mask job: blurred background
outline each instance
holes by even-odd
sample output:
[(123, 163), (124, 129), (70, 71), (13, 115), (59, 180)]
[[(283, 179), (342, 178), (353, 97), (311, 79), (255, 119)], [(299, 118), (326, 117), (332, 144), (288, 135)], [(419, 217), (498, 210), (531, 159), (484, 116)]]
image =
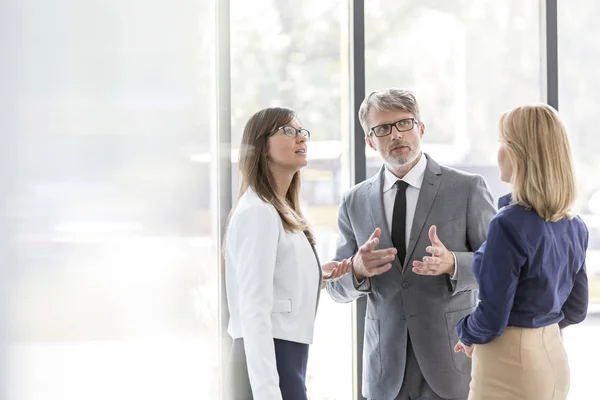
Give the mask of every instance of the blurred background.
[[(362, 131), (353, 129), (352, 8), (353, 0), (6, 0), (0, 6), (0, 99), (1, 169), (3, 209), (1, 227), (0, 361), (2, 398), (18, 400), (175, 399), (219, 399), (224, 337), (220, 267), (221, 224), (238, 192), (237, 149), (245, 121), (258, 110), (275, 104), (297, 109), (302, 125), (312, 132), (302, 190), (304, 209), (316, 231), (320, 258), (327, 261), (335, 252), (337, 208), (342, 193), (351, 186), (354, 168), (350, 145)], [(437, 162), (484, 175), (496, 199), (507, 192), (496, 167), (497, 123), (500, 113), (518, 105), (547, 101), (546, 0), (399, 1), (365, 0), (364, 5), (365, 92), (393, 86), (414, 90), (419, 100), (426, 129), (423, 147)], [(590, 317), (581, 325), (567, 329), (564, 336), (571, 363), (571, 400), (589, 400), (597, 387), (594, 374), (600, 355), (595, 339), (600, 335), (600, 174), (597, 110), (600, 104), (600, 1), (580, 0), (558, 3), (558, 105), (574, 149), (578, 186), (577, 209), (589, 227), (590, 239), (587, 262), (591, 293)], [(310, 360), (308, 386), (310, 400), (354, 400), (357, 356), (353, 305), (336, 304), (322, 295)], [(382, 165), (378, 155), (366, 150), (366, 177), (372, 176)]]

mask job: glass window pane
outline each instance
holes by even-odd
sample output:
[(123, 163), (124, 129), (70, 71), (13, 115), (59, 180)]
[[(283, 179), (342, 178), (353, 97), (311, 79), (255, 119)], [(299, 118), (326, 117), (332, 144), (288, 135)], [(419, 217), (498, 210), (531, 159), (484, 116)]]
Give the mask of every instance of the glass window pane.
[[(505, 194), (507, 187), (500, 180), (496, 164), (497, 136), (497, 125), (501, 112), (521, 104), (541, 101), (540, 5), (538, 1), (481, 1), (477, 0), (457, 2), (438, 1), (418, 2), (405, 0), (396, 2), (376, 1), (365, 2), (366, 44), (366, 93), (390, 86), (412, 90), (420, 103), (422, 118), (425, 124), (424, 150), (440, 163), (484, 175), (495, 197)], [(380, 158), (367, 147), (368, 168), (367, 176), (372, 176), (381, 166)]]
[(15, 258), (9, 323), (13, 337), (10, 367), (10, 399), (184, 399), (217, 398), (217, 292), (215, 234), (209, 220), (209, 201), (215, 190), (209, 180), (209, 166), (193, 157), (207, 147), (214, 132), (211, 126), (209, 81), (214, 60), (213, 2), (208, 0), (156, 1), (128, 0), (52, 1), (21, 0), (10, 2), (15, 9), (11, 35), (18, 43), (18, 73), (13, 84), (17, 120), (14, 174), (15, 192), (10, 202), (11, 236)]
[(600, 10), (600, 4), (592, 0), (581, 0), (574, 8), (563, 2), (558, 1), (558, 33), (559, 111), (565, 122), (573, 150), (578, 187), (576, 210), (584, 220), (589, 230), (589, 242), (586, 262), (589, 282), (590, 298), (588, 317), (582, 324), (570, 327), (564, 331), (565, 345), (568, 352), (571, 371), (571, 388), (568, 399), (579, 400), (588, 399), (596, 388), (595, 360), (600, 359), (600, 348), (594, 344), (600, 332), (600, 323), (597, 316), (600, 309), (600, 181), (598, 177), (600, 170), (598, 131), (596, 124), (598, 105), (600, 101), (600, 77), (598, 73), (600, 66), (600, 27), (597, 20)]
[[(303, 210), (315, 229), (318, 253), (323, 263), (334, 257), (337, 235), (337, 209), (342, 191), (348, 188), (348, 85), (347, 36), (348, 2), (340, 0), (323, 1), (257, 0), (252, 2), (231, 0), (232, 105), (232, 126), (233, 194), (237, 198), (239, 183), (237, 168), (237, 151), (244, 125), (253, 113), (268, 106), (281, 105), (294, 108), (298, 113), (301, 124), (311, 132), (311, 139), (308, 145), (308, 166), (303, 171)], [(307, 384), (310, 399), (350, 399), (352, 395), (351, 305), (334, 303), (326, 292), (322, 290), (316, 324), (314, 342), (310, 351)]]

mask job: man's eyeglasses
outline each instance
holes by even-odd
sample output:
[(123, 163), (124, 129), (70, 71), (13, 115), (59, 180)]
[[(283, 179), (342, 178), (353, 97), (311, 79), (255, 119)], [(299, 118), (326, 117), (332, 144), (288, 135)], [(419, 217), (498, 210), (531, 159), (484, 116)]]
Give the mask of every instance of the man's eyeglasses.
[(370, 132), (374, 133), (376, 137), (381, 137), (389, 135), (392, 133), (392, 127), (396, 127), (399, 132), (409, 131), (413, 128), (415, 123), (418, 124), (415, 118), (405, 118), (390, 124), (382, 124), (371, 128)]
[(270, 132), (267, 136), (267, 138), (274, 135), (276, 133), (280, 130), (283, 130), (284, 134), (289, 137), (292, 138), (296, 138), (299, 134), (303, 136), (308, 140), (310, 140), (310, 132), (306, 129), (299, 129), (299, 130), (291, 126), (282, 126)]

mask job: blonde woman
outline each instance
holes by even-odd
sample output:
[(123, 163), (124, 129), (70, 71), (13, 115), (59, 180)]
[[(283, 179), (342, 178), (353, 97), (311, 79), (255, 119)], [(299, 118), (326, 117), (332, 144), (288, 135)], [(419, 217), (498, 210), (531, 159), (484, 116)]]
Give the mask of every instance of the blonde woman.
[(490, 223), (487, 240), (476, 253), (473, 262), (473, 270), (480, 287), (480, 301), (475, 311), (457, 324), (458, 342), (454, 351), (462, 351), (473, 358), (469, 400), (562, 400), (567, 398), (570, 381), (568, 361), (561, 339), (560, 328), (583, 321), (586, 317), (588, 301), (588, 285), (585, 263), (588, 232), (582, 220), (569, 212), (575, 199), (575, 184), (570, 146), (566, 132), (555, 110), (547, 105), (519, 107), (503, 115), (500, 121), (500, 144), (498, 160), (502, 180), (512, 184), (512, 193), (500, 200), (500, 210)]
[(234, 400), (307, 400), (305, 381), (309, 345), (312, 341), (315, 316), (323, 281), (336, 279), (350, 271), (350, 261), (330, 262), (320, 265), (314, 247), (314, 236), (300, 208), (300, 170), (307, 165), (307, 142), (310, 138), (310, 132), (301, 126), (293, 110), (281, 106), (262, 110), (253, 115), (245, 126), (240, 149), (239, 164), (242, 177), (240, 196), (228, 222), (225, 250), (226, 286), (230, 318), (228, 331), (234, 340), (229, 364), (230, 390), (229, 397)]

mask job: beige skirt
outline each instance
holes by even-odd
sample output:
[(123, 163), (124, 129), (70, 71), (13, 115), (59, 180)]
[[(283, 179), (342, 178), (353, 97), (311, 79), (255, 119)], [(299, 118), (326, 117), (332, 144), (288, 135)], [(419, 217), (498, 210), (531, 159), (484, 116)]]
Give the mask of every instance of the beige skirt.
[(546, 327), (534, 329), (514, 327), (507, 327), (502, 335), (483, 345), (475, 345), (472, 360), (472, 377), (468, 400), (565, 400), (569, 391), (570, 379), (570, 373), (567, 356), (563, 345), (558, 325), (554, 324)]

